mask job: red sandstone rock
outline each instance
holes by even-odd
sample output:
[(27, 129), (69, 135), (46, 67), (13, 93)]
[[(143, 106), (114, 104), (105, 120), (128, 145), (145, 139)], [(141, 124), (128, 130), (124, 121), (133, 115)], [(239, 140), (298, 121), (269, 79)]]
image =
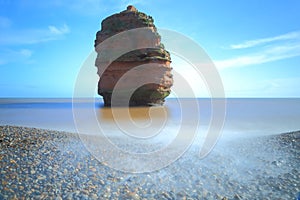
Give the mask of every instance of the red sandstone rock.
[[(170, 89), (173, 83), (170, 64), (171, 60), (169, 52), (165, 50), (160, 41), (160, 36), (157, 32), (156, 27), (154, 26), (152, 17), (140, 12), (134, 6), (128, 6), (126, 10), (108, 17), (101, 22), (101, 31), (98, 31), (96, 35), (95, 46), (98, 56), (96, 60), (96, 64), (100, 78), (98, 84), (98, 93), (103, 97), (106, 107), (112, 104), (111, 100), (113, 91), (119, 94), (117, 101), (113, 100), (115, 104), (124, 104), (123, 97), (126, 98), (134, 88), (135, 90), (125, 106), (130, 105), (150, 105), (163, 104), (164, 100), (170, 93)], [(103, 41), (127, 30), (133, 30), (137, 28), (145, 28), (145, 34), (139, 34), (127, 35), (119, 40), (122, 42), (112, 42), (104, 47), (100, 45)], [(112, 58), (112, 51), (117, 51), (125, 48), (123, 44), (130, 44), (134, 49), (128, 52), (115, 59), (105, 68)], [(139, 86), (141, 87), (136, 88), (137, 83), (146, 83)], [(149, 48), (139, 48), (149, 46)]]

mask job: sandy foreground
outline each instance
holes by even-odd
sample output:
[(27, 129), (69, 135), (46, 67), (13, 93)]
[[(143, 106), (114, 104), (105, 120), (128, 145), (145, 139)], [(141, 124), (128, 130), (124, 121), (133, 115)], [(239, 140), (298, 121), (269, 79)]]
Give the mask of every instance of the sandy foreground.
[(9, 126), (0, 126), (0, 199), (224, 199), (296, 199), (300, 191), (300, 131), (276, 135), (233, 139), (219, 145), (205, 158), (201, 160), (197, 158), (198, 149), (192, 147), (179, 159), (167, 167), (154, 172), (137, 174), (120, 172), (102, 164), (87, 151), (77, 134), (32, 128)]

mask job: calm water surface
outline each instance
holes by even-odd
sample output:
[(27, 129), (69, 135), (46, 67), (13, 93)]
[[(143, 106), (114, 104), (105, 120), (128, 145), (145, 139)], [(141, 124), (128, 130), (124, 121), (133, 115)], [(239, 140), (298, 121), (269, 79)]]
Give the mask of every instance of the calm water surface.
[[(223, 130), (223, 134), (273, 134), (291, 131), (300, 129), (300, 99), (226, 99), (226, 116)], [(15, 125), (76, 132), (73, 116), (71, 99), (0, 99), (0, 125)], [(146, 128), (152, 120), (158, 120), (166, 121), (164, 126), (170, 129), (179, 127), (182, 122), (181, 110), (179, 100), (173, 99), (167, 99), (165, 105), (161, 107), (150, 108), (138, 107), (129, 109), (130, 115), (133, 121), (139, 126)], [(102, 101), (97, 99), (96, 102), (82, 102), (76, 106), (82, 116), (80, 120), (88, 126), (94, 126), (95, 130), (100, 126), (112, 126), (115, 124), (114, 119), (114, 114), (111, 109), (103, 107)], [(194, 120), (195, 116), (199, 117), (199, 121), (200, 129), (206, 129), (209, 125), (211, 114), (211, 107), (209, 99), (197, 99), (199, 106), (199, 112), (193, 107), (188, 106), (184, 107), (191, 115), (185, 115), (183, 121), (187, 123)], [(125, 123), (129, 122), (125, 115), (123, 118), (119, 113), (115, 113), (119, 119)], [(188, 102), (188, 99), (181, 99), (180, 102)], [(95, 116), (98, 124), (94, 124), (94, 120)], [(122, 110), (122, 108), (117, 109)]]

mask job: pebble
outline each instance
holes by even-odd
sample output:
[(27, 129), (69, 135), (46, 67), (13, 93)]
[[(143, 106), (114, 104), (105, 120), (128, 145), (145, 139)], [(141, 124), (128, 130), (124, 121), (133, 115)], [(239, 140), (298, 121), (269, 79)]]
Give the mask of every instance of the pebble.
[(98, 199), (98, 196), (96, 194), (92, 194), (91, 197), (93, 199)]
[[(245, 165), (245, 169), (239, 167), (234, 160), (234, 156), (224, 158), (222, 152), (211, 152), (212, 156), (204, 160), (197, 161), (190, 156), (181, 158), (171, 165), (159, 171), (145, 174), (132, 174), (120, 172), (104, 166), (86, 151), (78, 137), (67, 133), (20, 127), (0, 126), (0, 161), (1, 171), (0, 199), (20, 199), (24, 197), (30, 199), (35, 198), (54, 199), (58, 200), (65, 199), (136, 199), (220, 199), (224, 200), (233, 199), (275, 199), (281, 196), (288, 200), (295, 197), (295, 191), (299, 190), (300, 170), (296, 169), (300, 161), (296, 159), (299, 154), (299, 138), (295, 137), (291, 142), (292, 144), (280, 151), (280, 145), (288, 145), (290, 142), (287, 136), (266, 139), (265, 147), (276, 154), (271, 153), (271, 158), (259, 158), (260, 165), (265, 167), (250, 168)], [(247, 146), (244, 146), (241, 151), (247, 153)], [(239, 149), (234, 146), (226, 148), (234, 148), (239, 154)], [(277, 152), (275, 144), (280, 144)], [(272, 141), (272, 145), (268, 147), (268, 142)], [(253, 155), (244, 155), (251, 159)], [(248, 182), (243, 178), (247, 178), (251, 182)]]
[(103, 187), (105, 184), (106, 183), (102, 180), (99, 180), (99, 182)]
[(236, 194), (235, 193), (234, 198), (238, 200), (242, 199), (242, 197), (240, 195)]
[(166, 192), (162, 192), (162, 196), (167, 199), (170, 200), (173, 198)]
[(39, 179), (37, 180), (45, 180), (46, 178), (47, 177), (43, 175), (39, 175), (37, 178)]

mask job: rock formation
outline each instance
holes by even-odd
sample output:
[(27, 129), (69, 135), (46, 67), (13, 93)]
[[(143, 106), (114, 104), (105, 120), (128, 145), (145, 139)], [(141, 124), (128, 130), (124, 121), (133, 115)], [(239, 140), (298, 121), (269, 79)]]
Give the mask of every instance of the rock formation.
[[(136, 80), (146, 80), (150, 77), (160, 81), (147, 83), (136, 89), (125, 106), (136, 106), (157, 105), (161, 105), (164, 103), (164, 99), (170, 94), (170, 89), (173, 83), (173, 80), (171, 72), (172, 68), (170, 66), (171, 60), (169, 52), (165, 50), (164, 46), (161, 42), (161, 38), (157, 31), (152, 17), (140, 12), (134, 6), (128, 6), (126, 10), (108, 17), (101, 22), (101, 30), (96, 33), (95, 49), (98, 54), (95, 65), (98, 69), (98, 73), (100, 77), (98, 84), (98, 94), (103, 96), (105, 106), (111, 106), (112, 93), (114, 90), (117, 83), (124, 74), (130, 70), (139, 66), (147, 64), (147, 68), (143, 70), (137, 70), (136, 73), (132, 73), (126, 77), (126, 82), (122, 83), (121, 87), (116, 88), (124, 94), (131, 89), (136, 82)], [(100, 51), (96, 46), (108, 38), (124, 31), (136, 29), (137, 28), (145, 28), (149, 29), (150, 36), (146, 35), (142, 38), (131, 38), (127, 42), (142, 43), (149, 42), (154, 45), (150, 48), (137, 48), (129, 52), (127, 52), (116, 59), (104, 70), (105, 66), (105, 60), (108, 60)]]

